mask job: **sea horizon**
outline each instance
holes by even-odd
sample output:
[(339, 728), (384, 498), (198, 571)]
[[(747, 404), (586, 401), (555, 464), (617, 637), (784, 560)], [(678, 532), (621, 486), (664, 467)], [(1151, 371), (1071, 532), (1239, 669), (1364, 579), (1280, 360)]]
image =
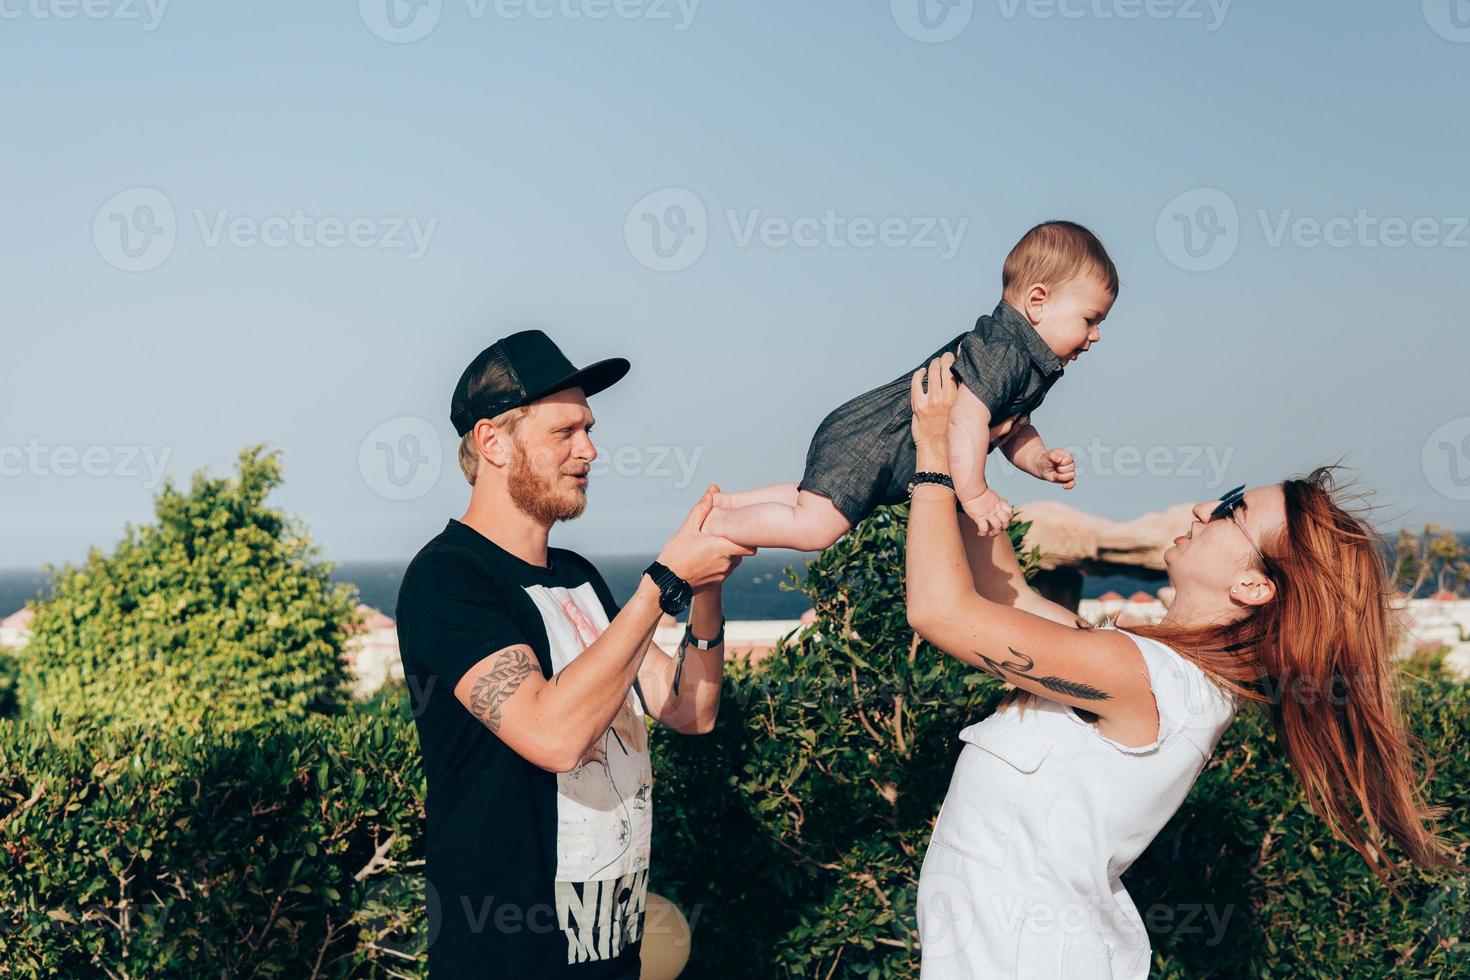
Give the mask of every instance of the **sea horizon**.
[[(811, 605), (802, 591), (782, 589), (779, 584), (790, 580), (785, 571), (790, 567), (801, 580), (807, 563), (817, 555), (771, 548), (743, 561), (725, 586), (725, 612), (728, 620), (795, 620)], [(339, 561), (324, 559), (334, 566), (330, 573), (333, 581), (355, 585), (361, 602), (393, 616), (400, 581), (410, 559)], [(642, 571), (654, 554), (609, 553), (585, 555), (600, 571), (618, 603), (632, 595)], [(24, 607), (28, 600), (42, 598), (49, 579), (43, 568), (0, 568), (0, 619)], [(1140, 590), (1154, 595), (1167, 581), (1158, 575), (1085, 576), (1081, 598), (1094, 599), (1110, 591), (1130, 595)], [(1470, 546), (1470, 531), (1457, 532), (1458, 536)]]

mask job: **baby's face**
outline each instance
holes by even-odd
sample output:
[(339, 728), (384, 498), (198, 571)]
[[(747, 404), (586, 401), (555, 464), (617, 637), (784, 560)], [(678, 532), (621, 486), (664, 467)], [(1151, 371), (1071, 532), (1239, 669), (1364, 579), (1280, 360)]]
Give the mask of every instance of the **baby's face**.
[(1116, 298), (1103, 283), (1090, 276), (1080, 276), (1067, 282), (1050, 292), (1037, 314), (1035, 328), (1064, 365), (1070, 363), (1100, 340), (1099, 326), (1109, 312)]

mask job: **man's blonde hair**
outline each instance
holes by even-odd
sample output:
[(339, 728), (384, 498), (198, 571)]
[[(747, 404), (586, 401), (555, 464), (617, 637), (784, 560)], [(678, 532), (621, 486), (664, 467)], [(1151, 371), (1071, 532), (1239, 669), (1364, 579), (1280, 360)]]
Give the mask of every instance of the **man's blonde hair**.
[[(474, 430), (472, 429), (462, 437), (459, 447), (458, 460), (463, 474), (471, 486), (475, 486), (480, 458), (478, 448), (474, 440)], [(495, 428), (508, 436), (513, 436), (519, 424), (530, 413), (530, 405), (513, 408), (490, 419)]]
[(1011, 250), (1003, 266), (1003, 299), (1018, 307), (1022, 291), (1039, 282), (1054, 289), (1084, 274), (1092, 276), (1116, 297), (1119, 289), (1119, 277), (1115, 266), (1101, 242), (1088, 228), (1070, 221), (1048, 221), (1031, 228)]

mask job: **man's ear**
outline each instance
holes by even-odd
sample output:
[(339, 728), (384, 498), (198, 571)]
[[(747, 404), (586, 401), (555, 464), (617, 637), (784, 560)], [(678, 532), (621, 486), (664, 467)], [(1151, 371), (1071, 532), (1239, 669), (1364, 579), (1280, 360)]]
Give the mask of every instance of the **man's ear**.
[(480, 419), (473, 429), (474, 443), (482, 459), (499, 466), (507, 465), (511, 457), (510, 436), (503, 430), (496, 427), (489, 419)]
[(1036, 283), (1031, 285), (1024, 296), (1022, 312), (1033, 325), (1040, 322), (1045, 303), (1049, 297), (1049, 291), (1046, 285), (1042, 283)]
[(1276, 587), (1269, 579), (1257, 573), (1245, 573), (1239, 577), (1230, 590), (1231, 600), (1246, 606), (1262, 606), (1276, 598)]

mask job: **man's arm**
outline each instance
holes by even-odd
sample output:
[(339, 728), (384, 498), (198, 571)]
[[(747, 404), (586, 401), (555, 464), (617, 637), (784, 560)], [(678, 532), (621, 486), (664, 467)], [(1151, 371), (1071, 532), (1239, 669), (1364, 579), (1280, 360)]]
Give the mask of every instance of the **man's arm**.
[[(549, 682), (542, 677), (532, 650), (524, 644), (508, 646), (476, 663), (455, 685), (455, 696), (471, 713), (522, 757), (545, 769), (562, 772), (577, 768), (588, 749), (611, 725), (643, 663), (662, 613), (659, 589), (647, 574), (640, 577), (636, 592), (602, 634)], [(688, 583), (696, 593), (720, 583), (750, 550), (720, 537), (701, 533), (700, 528), (713, 506), (713, 495), (708, 490), (659, 554), (659, 561)]]
[(644, 659), (661, 614), (658, 588), (644, 575), (634, 595), (602, 635), (548, 682), (542, 675), (533, 650), (524, 644), (510, 646), (491, 654), (469, 669), (455, 686), (455, 697), (478, 719), (521, 757), (544, 769), (561, 773), (577, 768), (588, 748), (611, 726)]
[[(714, 728), (719, 710), (723, 676), (725, 646), (723, 642), (708, 650), (702, 650), (692, 644), (687, 647), (678, 696), (671, 691), (677, 660), (656, 644), (650, 643), (648, 652), (638, 673), (638, 688), (649, 714), (662, 724), (682, 734), (706, 734)], [(689, 627), (695, 639), (712, 640), (721, 629), (723, 621), (721, 588), (714, 586), (695, 593), (690, 610)]]

